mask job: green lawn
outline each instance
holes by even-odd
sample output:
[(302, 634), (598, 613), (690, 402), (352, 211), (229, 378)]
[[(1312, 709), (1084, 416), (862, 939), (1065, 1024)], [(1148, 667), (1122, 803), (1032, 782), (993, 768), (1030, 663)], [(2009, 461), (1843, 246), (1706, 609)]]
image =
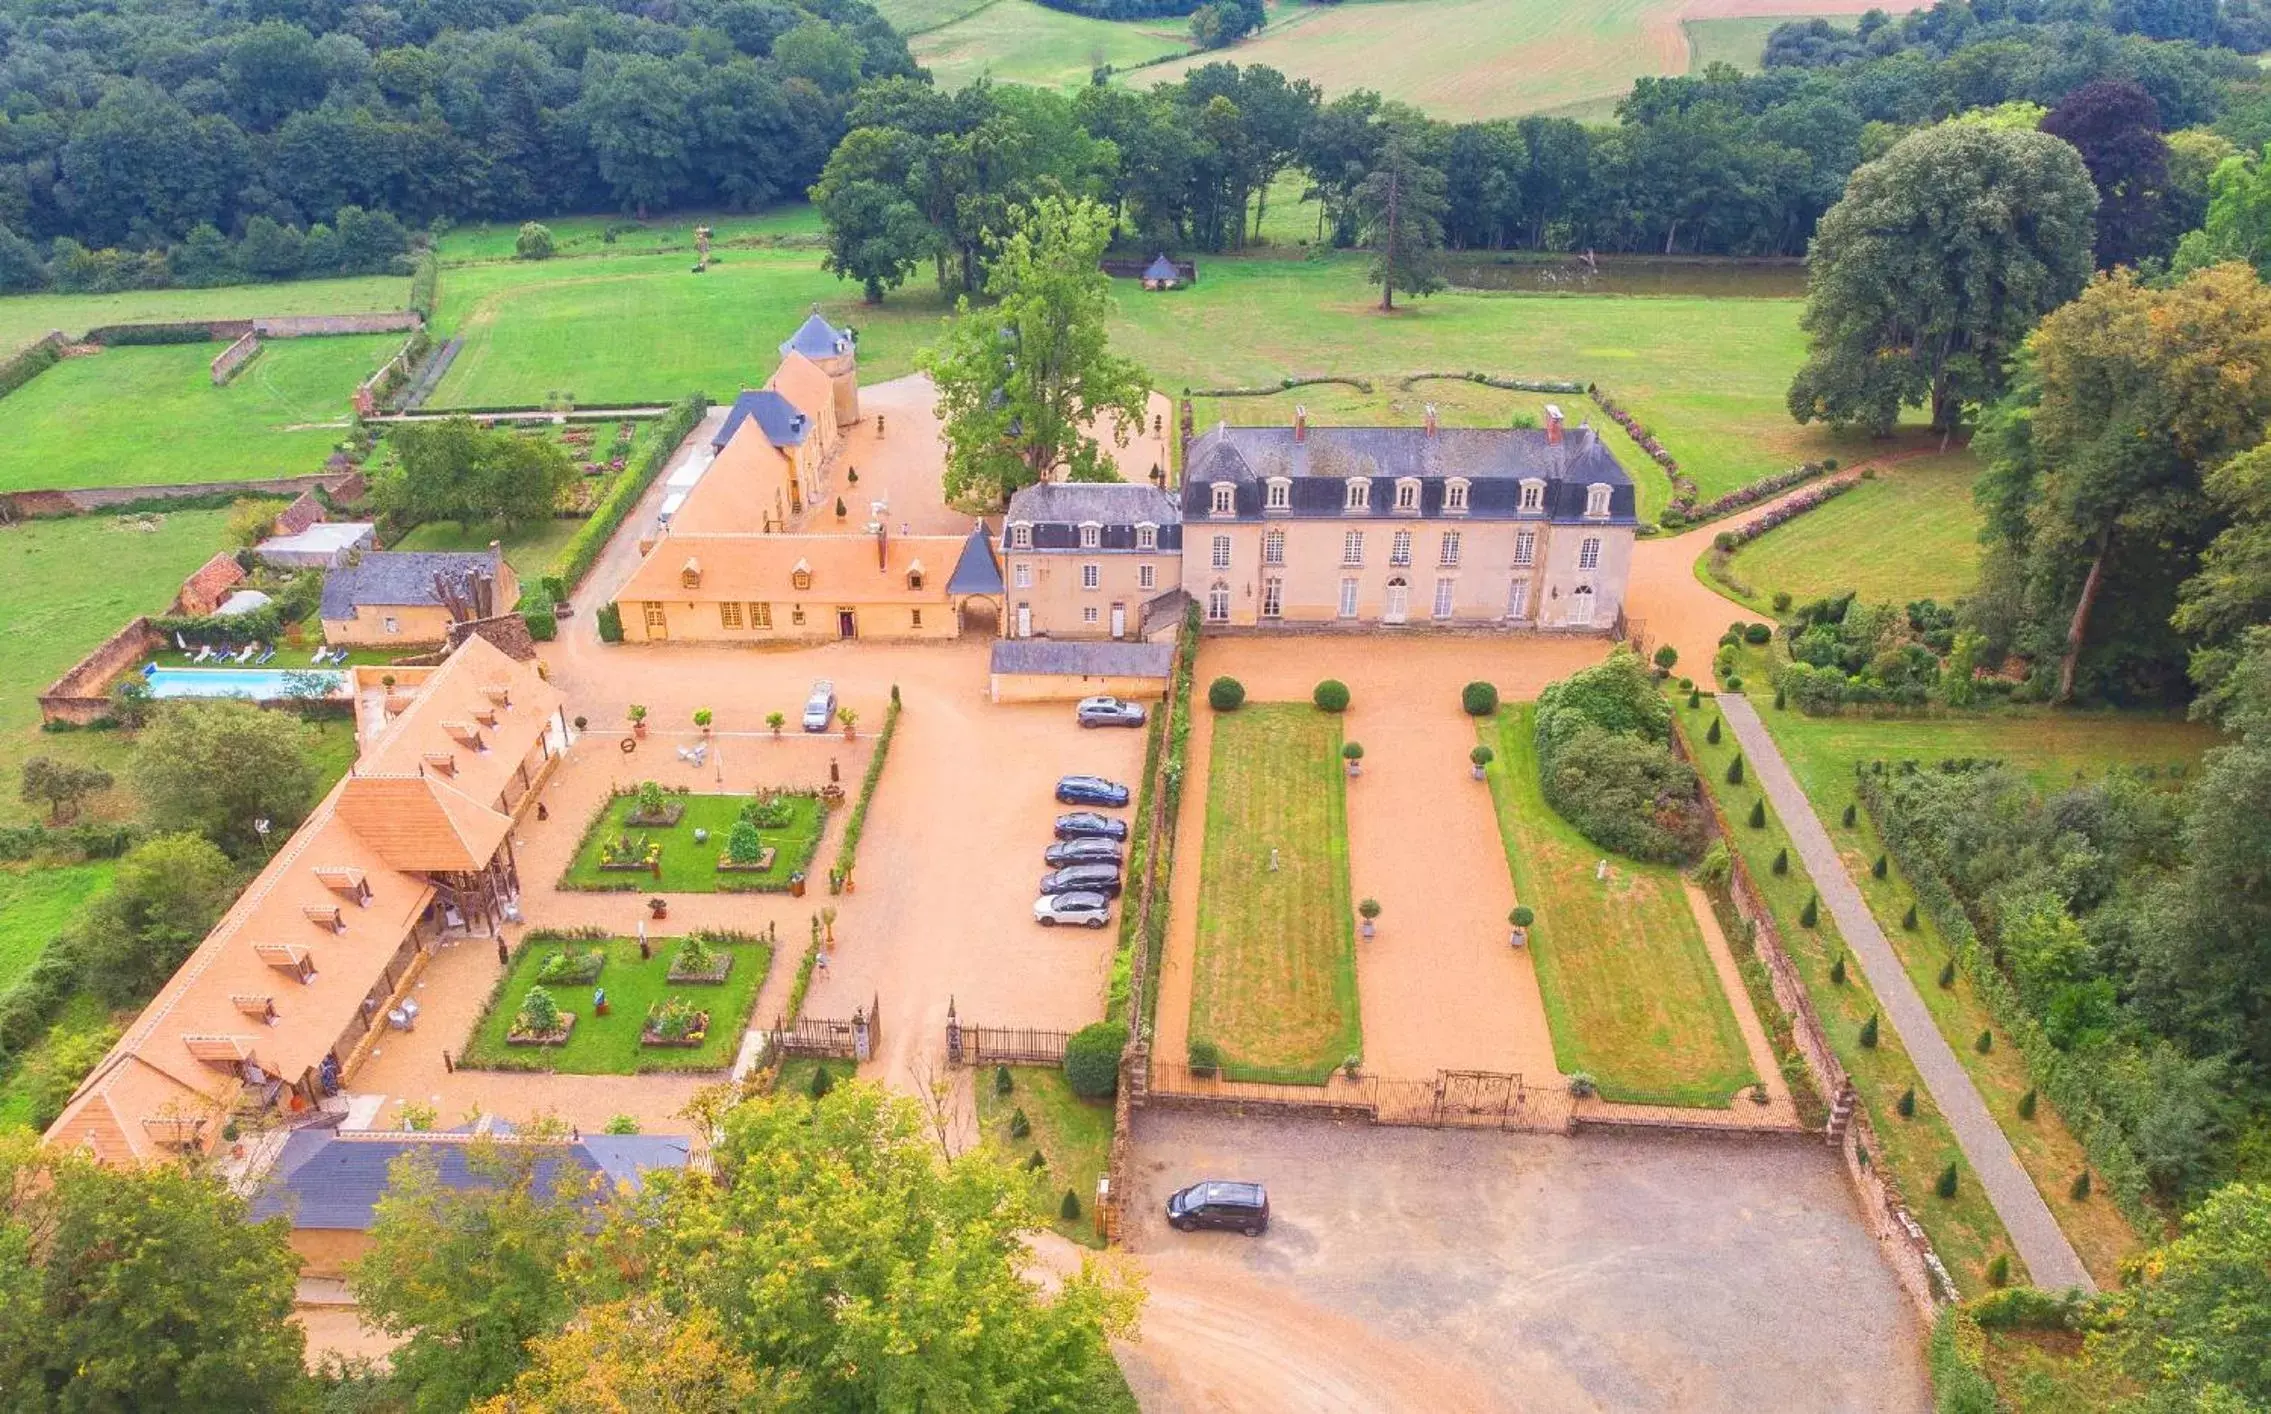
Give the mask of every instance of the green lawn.
[[(1111, 1101), (1086, 1101), (1073, 1094), (1060, 1069), (1011, 1067), (1012, 1091), (998, 1095), (995, 1069), (973, 1071), (979, 1129), (985, 1143), (999, 1157), (1029, 1175), (1035, 1210), (1061, 1235), (1089, 1246), (1102, 1247), (1091, 1209), (1098, 1179), (1108, 1168), (1114, 1113)], [(1062, 1217), (1062, 1199), (1067, 1190), (1077, 1194), (1082, 1215), (1072, 1220)], [(1010, 1134), (1013, 1113), (1024, 1112), (1031, 1130), (1022, 1140)], [(1036, 1151), (1046, 1160), (1039, 1170), (1024, 1167)]]
[(464, 527), (452, 522), (428, 522), (415, 527), (388, 548), (405, 551), (484, 551), (492, 541), (501, 541), (505, 558), (524, 585), (532, 585), (556, 555), (584, 524), (581, 518), (557, 517), (511, 527), (481, 526)]
[(1488, 776), (1517, 897), (1537, 914), (1529, 940), (1560, 1071), (1593, 1075), (1606, 1099), (1638, 1103), (1725, 1108), (1740, 1089), (1757, 1081), (1729, 1000), (1717, 976), (1676, 868), (1616, 857), (1607, 886), (1593, 876), (1603, 853), (1548, 806), (1539, 788), (1534, 707), (1509, 707), (1477, 728), (1499, 756)]
[[(510, 1046), (504, 1040), (545, 959), (562, 945), (532, 938), (518, 950), (497, 994), (468, 1039), (458, 1064), (478, 1068), (542, 1070), (576, 1074), (627, 1074), (657, 1070), (679, 1071), (724, 1069), (732, 1064), (771, 960), (771, 947), (754, 941), (718, 945), (734, 958), (726, 983), (713, 985), (668, 983), (667, 969), (681, 938), (652, 938), (650, 959), (641, 961), (637, 940), (617, 938), (598, 942), (608, 957), (595, 983), (552, 988), (560, 1009), (577, 1017), (566, 1044), (555, 1046)], [(706, 1040), (697, 1048), (649, 1047), (640, 1040), (649, 1006), (671, 996), (680, 996), (712, 1013)], [(611, 1011), (606, 1016), (595, 1015), (593, 988), (605, 990)], [(579, 949), (595, 946), (586, 940), (568, 944)]]
[[(759, 243), (816, 238), (822, 232), (817, 210), (801, 200), (756, 213), (713, 213), (675, 212), (639, 223), (618, 215), (536, 216), (552, 235), (556, 260), (585, 256), (694, 252), (696, 225), (711, 226), (713, 252), (745, 242)], [(520, 221), (470, 222), (453, 228), (438, 241), (437, 251), (445, 267), (477, 262), (515, 260)], [(606, 239), (609, 228), (618, 228), (612, 241)], [(453, 275), (443, 274), (445, 288)]]
[(2121, 765), (2190, 769), (2217, 739), (2212, 728), (2169, 715), (2105, 710), (2064, 710), (2020, 707), (1926, 717), (1807, 716), (1795, 711), (1774, 712), (1768, 705), (1761, 715), (1817, 811), (1843, 810), (1857, 764), (1880, 759), (1933, 761), (1969, 757), (1997, 757), (2028, 773), (2039, 786), (2053, 787)]
[(4, 991), (30, 967), (53, 938), (74, 918), (83, 903), (108, 885), (116, 865), (106, 861), (68, 866), (0, 869), (0, 991)]
[[(808, 869), (827, 821), (821, 800), (811, 795), (784, 795), (792, 819), (788, 827), (761, 829), (761, 840), (776, 851), (771, 867), (761, 872), (721, 872), (717, 867), (729, 832), (750, 796), (694, 794), (665, 796), (668, 802), (686, 807), (678, 825), (664, 828), (631, 827), (624, 820), (637, 805), (636, 796), (616, 796), (587, 833), (561, 884), (564, 888), (606, 891), (668, 893), (786, 891), (792, 873)], [(648, 873), (600, 869), (603, 845), (626, 835), (662, 844), (659, 879)], [(698, 828), (709, 832), (707, 842), (697, 843), (693, 836)]]
[(1731, 558), (1731, 574), (1754, 591), (1747, 602), (1764, 614), (1774, 591), (1788, 591), (1798, 603), (1847, 590), (1856, 591), (1863, 602), (1903, 604), (1926, 597), (1949, 603), (1976, 587), (1981, 519), (1970, 494), (1980, 466), (1968, 450), (1894, 463), (1880, 475), (1740, 548)]
[[(1727, 784), (1724, 771), (1736, 751), (1731, 732), (1723, 731), (1720, 745), (1705, 739), (1718, 706), (1708, 695), (1692, 710), (1679, 694), (1673, 699), (1700, 775), (1732, 827), (1728, 847), (1741, 855), (1813, 1000), (1833, 1048), (1850, 1075), (1884, 1149), (1883, 1162), (1963, 1293), (1974, 1296), (1987, 1289), (1986, 1269), (1998, 1253), (2011, 1255), (2014, 1281), (2024, 1280), (2024, 1270), (1996, 1215), (1891, 1025), (1881, 1021), (1877, 1046), (1860, 1045), (1860, 1028), (1881, 1010), (1859, 966), (1847, 958), (1843, 984), (1831, 980), (1833, 965), (1847, 950), (1828, 909), (1818, 907), (1813, 929), (1800, 922), (1814, 885), (1770, 804), (1762, 829), (1747, 826), (1752, 804), (1765, 799), (1753, 773), (1740, 785)], [(1939, 1199), (1933, 1187), (1945, 1165), (1955, 1162), (1960, 1179), (1954, 1199)], [(1909, 1089), (1917, 1092), (1915, 1115), (1904, 1119), (1898, 1112), (1898, 1099)], [(1788, 851), (1787, 873), (1773, 872), (1774, 857)]]
[(1229, 1079), (1318, 1084), (1349, 1056), (1361, 1053), (1346, 823), (1345, 780), (1339, 764), (1340, 719), (1303, 704), (1254, 704), (1214, 717), (1189, 1036), (1218, 1044)]
[[(1087, 86), (1095, 69), (1106, 64), (1123, 71), (1191, 51), (1188, 21), (1175, 18), (1126, 22), (1089, 18), (1044, 7), (1030, 0), (992, 0), (953, 18), (950, 0), (921, 7), (930, 24), (911, 42), (917, 61), (931, 70), (941, 87), (957, 89), (984, 78), (1063, 89)], [(1164, 76), (1156, 70), (1139, 70), (1130, 80), (1144, 87)]]
[(106, 294), (31, 294), (0, 297), (0, 351), (10, 351), (56, 328), (75, 337), (94, 327), (112, 324), (289, 315), (384, 312), (405, 309), (410, 294), (407, 277), (372, 276), (198, 289), (141, 290)]
[(88, 357), (64, 359), (0, 402), (0, 491), (217, 481), (317, 473), (345, 432), (354, 388), (403, 343), (401, 335), (356, 335), (273, 341), (224, 388), (211, 386), (208, 364), (225, 346), (219, 343), (113, 347)]

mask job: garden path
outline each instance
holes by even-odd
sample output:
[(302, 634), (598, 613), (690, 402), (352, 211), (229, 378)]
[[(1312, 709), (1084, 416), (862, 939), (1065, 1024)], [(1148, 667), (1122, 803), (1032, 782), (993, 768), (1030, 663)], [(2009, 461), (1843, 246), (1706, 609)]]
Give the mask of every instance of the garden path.
[(1682, 879), (1683, 890), (1701, 932), (1717, 975), (1733, 1010), (1753, 1069), (1765, 1087), (1769, 1102), (1762, 1106), (1739, 1097), (1731, 1107), (1731, 1112), (1761, 1126), (1797, 1125), (1798, 1121), (1795, 1104), (1772, 1047), (1742, 979), (1738, 963), (1706, 895), (1696, 884)]
[(1945, 1038), (1866, 904), (1827, 833), (1753, 706), (1742, 695), (1722, 693), (1718, 700), (1723, 715), (1789, 833), (1819, 893), (1871, 985), (2019, 1253), (2035, 1286), (2053, 1290), (2074, 1286), (2093, 1292), (2096, 1286)]

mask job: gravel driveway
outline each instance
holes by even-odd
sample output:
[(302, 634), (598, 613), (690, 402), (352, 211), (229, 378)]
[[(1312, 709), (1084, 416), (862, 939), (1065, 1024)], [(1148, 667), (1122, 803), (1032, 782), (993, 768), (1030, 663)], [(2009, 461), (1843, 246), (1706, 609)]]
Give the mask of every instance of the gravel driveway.
[[(1478, 1134), (1141, 1112), (1130, 1246), (1145, 1261), (1151, 1294), (1141, 1341), (1125, 1348), (1122, 1361), (1145, 1409), (1774, 1411), (1922, 1411), (1930, 1408), (1920, 1326), (1864, 1226), (1830, 1155), (1810, 1141)], [(1274, 1226), (1263, 1238), (1171, 1232), (1159, 1212), (1168, 1192), (1201, 1176), (1259, 1178), (1270, 1185)]]

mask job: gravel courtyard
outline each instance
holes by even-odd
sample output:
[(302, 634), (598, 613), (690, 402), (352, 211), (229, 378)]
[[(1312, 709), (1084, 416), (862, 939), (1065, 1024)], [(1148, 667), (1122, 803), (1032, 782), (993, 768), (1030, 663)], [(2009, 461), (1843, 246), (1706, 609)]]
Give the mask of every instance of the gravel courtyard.
[[(1139, 1112), (1130, 1246), (1147, 1268), (1150, 1294), (1142, 1340), (1122, 1349), (1122, 1362), (1145, 1410), (1925, 1411), (1930, 1405), (1919, 1324), (1879, 1254), (1830, 1155), (1809, 1141), (1587, 1136), (1576, 1138), (1386, 1129), (1321, 1121), (1238, 1120), (1152, 1109)], [(1259, 1178), (1270, 1186), (1274, 1223), (1263, 1238), (1172, 1232), (1159, 1211), (1168, 1192), (1201, 1177)]]

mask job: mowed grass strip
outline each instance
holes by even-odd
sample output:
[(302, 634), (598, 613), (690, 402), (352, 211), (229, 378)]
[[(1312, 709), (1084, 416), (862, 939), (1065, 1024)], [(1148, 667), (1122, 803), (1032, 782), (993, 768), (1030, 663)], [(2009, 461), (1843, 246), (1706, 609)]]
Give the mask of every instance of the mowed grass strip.
[(1255, 704), (1214, 717), (1189, 1035), (1217, 1043), (1231, 1079), (1317, 1084), (1361, 1045), (1339, 720), (1304, 704)]
[(2102, 775), (2114, 766), (2146, 767), (2165, 772), (2191, 770), (2219, 738), (2212, 727), (2163, 713), (2018, 707), (1930, 716), (1807, 716), (1794, 710), (1773, 711), (1768, 691), (1761, 716), (1818, 813), (1838, 814), (1849, 799), (1856, 766), (1873, 760), (1934, 762), (1955, 758), (1995, 758), (2027, 773), (2038, 787), (2049, 789)]
[(1524, 704), (1478, 723), (1478, 732), (1499, 754), (1488, 776), (1517, 897), (1537, 913), (1529, 942), (1551, 1030), (1557, 1067), (1566, 1074), (1589, 1072), (1610, 1101), (1725, 1109), (1738, 1090), (1758, 1080), (1676, 869), (1618, 857), (1610, 858), (1611, 878), (1605, 885), (1594, 877), (1603, 852), (1551, 809), (1540, 792), (1534, 709)]
[(1904, 604), (1927, 597), (1946, 603), (1973, 591), (1978, 578), (1980, 516), (1971, 496), (1980, 467), (1968, 450), (1898, 462), (1836, 498), (1747, 544), (1731, 556), (1731, 573), (1754, 590), (1754, 601), (1769, 601), (1774, 591), (1788, 591), (1798, 603), (1850, 589), (1864, 602)]
[[(457, 1063), (476, 1068), (545, 1070), (576, 1074), (630, 1074), (644, 1071), (725, 1069), (733, 1060), (771, 961), (771, 947), (760, 943), (717, 943), (734, 961), (723, 984), (672, 984), (666, 975), (681, 937), (650, 938), (651, 959), (641, 960), (635, 939), (529, 941), (515, 954), (501, 989), (475, 1026)], [(603, 947), (608, 959), (595, 983), (550, 987), (560, 1010), (577, 1016), (565, 1045), (512, 1047), (505, 1038), (545, 959), (564, 946), (579, 950)], [(640, 1042), (649, 1006), (675, 995), (711, 1013), (705, 1040), (699, 1047), (647, 1047)], [(605, 989), (610, 1015), (595, 1015), (593, 989)]]
[(113, 347), (89, 356), (63, 359), (0, 402), (0, 491), (150, 485), (316, 474), (347, 430), (353, 392), (403, 341), (402, 335), (350, 335), (273, 341), (225, 387), (212, 386), (209, 365), (226, 345), (211, 343)]

